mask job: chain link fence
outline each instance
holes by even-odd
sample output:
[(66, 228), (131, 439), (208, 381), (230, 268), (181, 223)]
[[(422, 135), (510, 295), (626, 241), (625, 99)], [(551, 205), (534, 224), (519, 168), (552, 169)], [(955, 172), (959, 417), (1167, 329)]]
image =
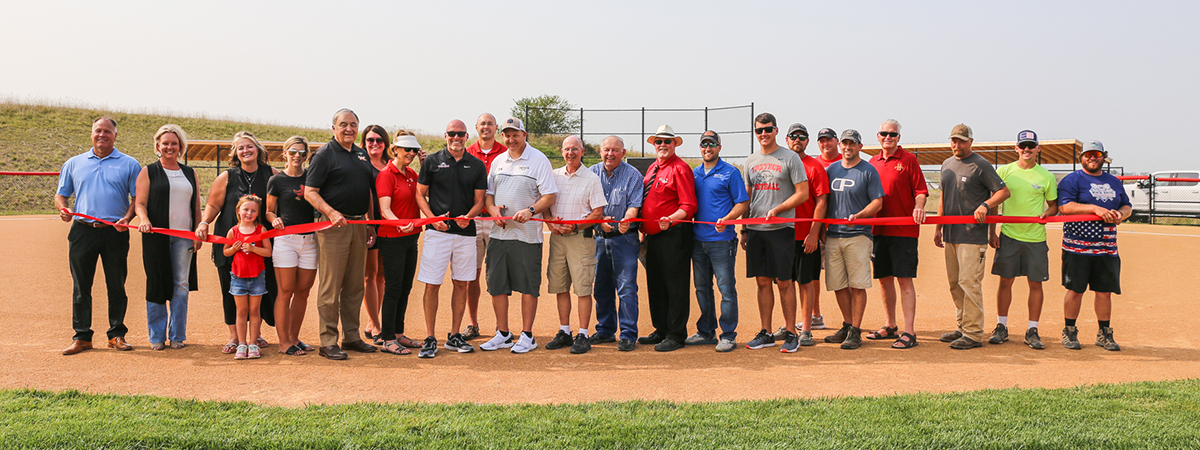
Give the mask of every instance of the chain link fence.
[(54, 195), (57, 189), (58, 177), (58, 172), (0, 172), (0, 214), (5, 215), (30, 214), (51, 214), (55, 212), (54, 203)]

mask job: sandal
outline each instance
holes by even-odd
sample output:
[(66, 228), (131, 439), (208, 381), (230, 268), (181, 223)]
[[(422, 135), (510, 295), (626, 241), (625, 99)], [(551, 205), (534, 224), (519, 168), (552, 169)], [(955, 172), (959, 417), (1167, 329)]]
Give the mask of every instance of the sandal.
[(390, 341), (386, 341), (383, 345), (382, 343), (381, 351), (385, 353), (393, 354), (398, 355), (408, 355), (412, 353), (409, 349), (402, 346), (395, 340)]
[(306, 351), (298, 345), (293, 345), (288, 348), (285, 353), (291, 356), (299, 356), (306, 355)]
[(916, 339), (915, 335), (908, 333), (903, 333), (892, 345), (891, 347), (897, 349), (907, 349), (918, 346), (920, 344)]
[(866, 338), (870, 340), (876, 340), (897, 339), (899, 336), (895, 334), (898, 330), (898, 327), (885, 327), (867, 334)]
[(424, 344), (412, 340), (406, 336), (400, 336), (397, 341), (401, 346), (408, 348), (421, 348)]
[(175, 349), (182, 349), (186, 347), (186, 346), (187, 345), (182, 342), (173, 342), (170, 344), (170, 348)]
[(163, 343), (153, 343), (150, 345), (150, 349), (154, 351), (160, 351), (165, 349), (165, 344)]
[(226, 344), (222, 349), (222, 353), (227, 354), (232, 354), (236, 352), (239, 344), (235, 339)]
[(270, 344), (261, 336), (256, 339), (255, 345), (261, 348), (265, 348)]
[(311, 352), (316, 350), (315, 348), (301, 341), (297, 341), (296, 345), (302, 349), (306, 352)]

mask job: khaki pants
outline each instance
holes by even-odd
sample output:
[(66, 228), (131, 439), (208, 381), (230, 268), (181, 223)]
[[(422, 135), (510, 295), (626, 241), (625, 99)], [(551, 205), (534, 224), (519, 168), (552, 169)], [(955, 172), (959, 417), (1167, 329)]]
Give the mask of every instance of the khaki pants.
[(958, 332), (977, 342), (982, 342), (984, 313), (981, 282), (984, 274), (987, 245), (945, 243), (946, 266), (951, 295), (957, 309)]
[(342, 325), (343, 342), (360, 341), (359, 326), (361, 306), (364, 294), (364, 278), (367, 232), (366, 225), (352, 224), (339, 228), (332, 228), (316, 232), (319, 252), (318, 269), (318, 291), (317, 308), (321, 324), (320, 335), (321, 346), (337, 345), (339, 317)]

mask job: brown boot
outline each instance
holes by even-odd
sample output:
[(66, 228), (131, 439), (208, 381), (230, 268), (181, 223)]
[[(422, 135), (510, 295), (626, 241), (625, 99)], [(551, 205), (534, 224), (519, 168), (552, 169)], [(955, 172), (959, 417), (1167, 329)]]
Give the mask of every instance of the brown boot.
[(133, 350), (133, 347), (127, 343), (123, 337), (115, 337), (108, 340), (108, 344), (107, 344), (109, 348), (114, 348), (121, 351), (126, 351)]
[(74, 340), (71, 346), (68, 347), (62, 351), (62, 355), (73, 355), (93, 348), (91, 341)]

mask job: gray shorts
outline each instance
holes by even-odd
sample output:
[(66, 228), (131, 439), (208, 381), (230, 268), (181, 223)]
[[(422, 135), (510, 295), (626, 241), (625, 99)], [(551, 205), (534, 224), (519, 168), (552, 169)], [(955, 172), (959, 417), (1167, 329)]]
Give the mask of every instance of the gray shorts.
[(487, 246), (486, 263), (487, 290), (490, 295), (510, 295), (514, 291), (539, 297), (541, 278), (542, 244), (531, 244), (516, 240), (491, 239)]
[(1026, 242), (1017, 240), (1001, 233), (1000, 238), (1000, 246), (995, 252), (992, 270), (991, 274), (1006, 278), (1027, 277), (1030, 282), (1044, 282), (1049, 280), (1048, 263), (1048, 247), (1046, 242)]

